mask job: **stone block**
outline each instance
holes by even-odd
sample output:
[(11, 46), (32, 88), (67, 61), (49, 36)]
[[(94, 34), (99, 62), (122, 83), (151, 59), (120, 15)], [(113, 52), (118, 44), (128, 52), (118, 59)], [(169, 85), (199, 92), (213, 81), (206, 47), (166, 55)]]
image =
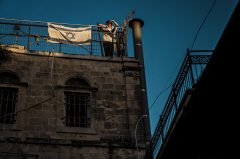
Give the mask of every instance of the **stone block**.
[(65, 69), (57, 69), (57, 72), (60, 73), (65, 73)]
[[(43, 85), (42, 88), (42, 90), (50, 90), (48, 91), (52, 90), (52, 87), (49, 85)], [(49, 80), (49, 84), (52, 84), (50, 82)]]
[(40, 110), (36, 113), (38, 114), (37, 117), (40, 118), (49, 118), (49, 111), (46, 111)]
[(112, 136), (108, 135), (100, 135), (100, 141), (112, 141)]
[(56, 132), (55, 127), (56, 126), (44, 125), (44, 131), (47, 132)]
[(129, 95), (134, 95), (134, 91), (136, 90), (126, 90), (126, 94)]
[(27, 118), (32, 117), (37, 117), (37, 110), (31, 109), (27, 109), (25, 113), (25, 115)]
[(111, 73), (109, 72), (103, 72), (103, 76), (106, 77), (110, 77), (111, 75)]
[(122, 68), (123, 64), (121, 63), (112, 63), (113, 68), (123, 69)]
[(59, 154), (50, 152), (45, 152), (43, 153), (39, 153), (39, 155), (38, 159), (55, 159), (59, 156), (57, 155)]
[(102, 114), (98, 114), (98, 121), (106, 121), (106, 115)]
[(39, 96), (43, 95), (43, 91), (39, 90), (32, 90), (31, 93), (32, 96)]
[(43, 83), (43, 79), (32, 79), (32, 84), (37, 85), (42, 85)]
[(100, 95), (110, 95), (110, 90), (99, 90), (97, 93)]
[(127, 106), (130, 108), (142, 108), (142, 103), (139, 101), (127, 101)]
[(102, 84), (102, 87), (100, 88), (105, 89), (111, 89), (112, 91), (113, 87), (113, 84)]
[(110, 93), (112, 95), (123, 95), (123, 91), (117, 90), (111, 90)]
[(138, 84), (126, 84), (126, 89), (129, 90), (140, 90), (140, 85)]
[(19, 66), (19, 70), (20, 69), (23, 71), (30, 71), (30, 67), (28, 66)]
[(36, 103), (36, 99), (32, 96), (27, 96), (26, 98), (26, 102), (29, 103)]
[(103, 76), (101, 72), (97, 71), (90, 71), (90, 76), (96, 77), (101, 76)]
[[(36, 131), (43, 131), (43, 126), (41, 125), (36, 125), (35, 127)], [(40, 135), (41, 137), (41, 134)]]
[(76, 152), (75, 154), (69, 153), (58, 153), (58, 159), (78, 159), (77, 156)]
[(26, 136), (26, 137), (31, 138), (39, 138), (39, 132), (29, 132)]
[(112, 109), (108, 109), (106, 108), (104, 112), (104, 114), (108, 114), (113, 115), (113, 113)]
[(111, 101), (113, 101), (113, 96), (111, 95), (102, 95), (102, 100)]
[(56, 124), (56, 119), (48, 119), (48, 125), (53, 126), (57, 125)]
[(121, 129), (121, 125), (123, 125), (119, 122), (113, 122), (111, 123), (112, 129), (122, 130)]
[(40, 138), (49, 139), (51, 139), (51, 133), (47, 132), (49, 133), (44, 132), (40, 132)]
[(126, 115), (127, 113), (126, 109), (113, 109), (113, 114), (116, 115)]
[(23, 127), (23, 131), (35, 131), (36, 130), (34, 125), (24, 125)]
[(96, 83), (105, 83), (105, 77), (96, 77)]
[(53, 94), (53, 92), (51, 91), (43, 91), (43, 95), (46, 96), (47, 96), (51, 97)]
[(44, 126), (48, 125), (48, 119), (43, 119), (43, 124)]
[(126, 81), (126, 84), (140, 84), (140, 79), (137, 77), (125, 77)]
[(112, 127), (111, 126), (111, 122), (105, 122), (104, 125), (104, 129), (111, 129)]
[(109, 102), (109, 107), (112, 108), (120, 108), (120, 105), (119, 107), (118, 103), (113, 102)]
[(120, 101), (126, 101), (126, 96), (117, 96), (117, 100)]
[(105, 108), (96, 108), (96, 113), (103, 114), (104, 114), (105, 110)]
[(32, 125), (42, 125), (43, 121), (42, 123), (42, 118), (29, 118), (29, 124)]
[(43, 103), (42, 106), (42, 110), (49, 111), (53, 111), (54, 109), (53, 110), (53, 105), (51, 104), (47, 104)]
[(129, 121), (132, 122), (130, 121), (134, 122), (137, 122), (141, 116), (139, 115), (129, 115)]
[(141, 96), (131, 95), (127, 95), (127, 100), (130, 101), (141, 101)]
[(124, 62), (124, 66), (137, 67), (138, 67), (138, 63), (128, 62)]
[(115, 86), (115, 90), (125, 90), (126, 89), (125, 85), (115, 85), (114, 88)]
[(30, 67), (34, 66), (34, 62), (32, 61), (24, 61), (23, 65), (28, 66), (32, 66)]
[(122, 136), (113, 136), (113, 142), (122, 142)]
[(30, 144), (19, 144), (19, 146), (23, 152), (31, 152), (31, 154), (33, 154), (37, 152), (38, 150), (38, 145)]
[(42, 90), (42, 85), (36, 85), (35, 84), (31, 85), (32, 92), (34, 90)]
[(96, 95), (96, 99), (99, 100), (103, 100), (103, 95)]
[(118, 131), (116, 130), (108, 130), (108, 134), (111, 135), (117, 135), (118, 133)]
[(41, 72), (36, 72), (36, 78), (49, 78), (49, 73)]
[(105, 83), (108, 84), (113, 84), (113, 78), (105, 78)]

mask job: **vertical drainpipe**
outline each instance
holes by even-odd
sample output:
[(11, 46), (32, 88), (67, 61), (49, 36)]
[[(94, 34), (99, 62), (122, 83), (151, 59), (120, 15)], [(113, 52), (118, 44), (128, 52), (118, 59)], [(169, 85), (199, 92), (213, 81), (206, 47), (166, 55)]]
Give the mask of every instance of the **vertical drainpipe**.
[(143, 114), (147, 114), (148, 117), (145, 117), (144, 120), (144, 127), (145, 135), (146, 149), (146, 151), (148, 147), (151, 140), (151, 133), (148, 107), (147, 91), (146, 87), (145, 70), (144, 63), (143, 52), (142, 41), (141, 28), (144, 24), (144, 22), (140, 19), (132, 19), (129, 23), (129, 27), (132, 28), (133, 36), (134, 49), (134, 53), (135, 57), (139, 59), (139, 66), (141, 67), (140, 74), (140, 84), (142, 104), (143, 110)]

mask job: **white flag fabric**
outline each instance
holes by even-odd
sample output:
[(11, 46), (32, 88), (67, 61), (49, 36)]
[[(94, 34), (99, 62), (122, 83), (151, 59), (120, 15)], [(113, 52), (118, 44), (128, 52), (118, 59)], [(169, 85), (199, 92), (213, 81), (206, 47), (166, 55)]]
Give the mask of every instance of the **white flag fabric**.
[(72, 28), (59, 25), (55, 25), (50, 23), (48, 23), (48, 31), (49, 37), (47, 41), (47, 42), (58, 43), (63, 43), (71, 45), (91, 45), (91, 27), (77, 28)]

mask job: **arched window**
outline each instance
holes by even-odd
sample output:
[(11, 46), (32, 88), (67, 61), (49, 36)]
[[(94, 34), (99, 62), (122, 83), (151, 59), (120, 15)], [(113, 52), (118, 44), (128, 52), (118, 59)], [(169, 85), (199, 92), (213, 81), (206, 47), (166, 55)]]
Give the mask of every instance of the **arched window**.
[(76, 86), (80, 86), (89, 87), (89, 84), (85, 81), (83, 79), (79, 79), (75, 78), (73, 79), (71, 79), (67, 81), (65, 85)]
[(19, 82), (19, 80), (17, 76), (11, 73), (5, 72), (4, 73), (0, 73), (0, 82), (2, 83), (9, 82), (10, 83), (15, 82)]
[[(65, 106), (66, 118), (65, 122), (67, 127), (84, 127), (89, 128), (90, 126), (90, 95), (89, 93), (71, 92), (65, 92)], [(82, 79), (71, 79), (67, 81), (65, 85), (75, 86), (78, 87), (80, 86), (85, 87), (89, 87), (89, 84), (85, 81)]]
[[(17, 88), (5, 87), (0, 87), (0, 123), (7, 124), (14, 124), (16, 121), (16, 114), (15, 114), (17, 106), (18, 89)], [(12, 83), (19, 82), (19, 80), (17, 76), (11, 73), (5, 72), (4, 73), (0, 73), (0, 83)]]

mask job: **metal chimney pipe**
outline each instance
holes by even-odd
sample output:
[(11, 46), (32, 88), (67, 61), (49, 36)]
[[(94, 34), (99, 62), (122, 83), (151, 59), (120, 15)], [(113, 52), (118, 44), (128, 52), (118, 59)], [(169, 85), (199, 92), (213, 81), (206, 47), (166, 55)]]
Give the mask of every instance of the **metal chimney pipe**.
[(139, 59), (139, 66), (141, 67), (140, 74), (140, 85), (142, 101), (143, 110), (143, 114), (147, 114), (148, 117), (144, 118), (145, 139), (146, 143), (146, 149), (147, 149), (150, 143), (151, 139), (151, 134), (150, 123), (148, 106), (147, 91), (146, 87), (145, 70), (144, 63), (143, 52), (142, 41), (141, 28), (144, 24), (144, 22), (140, 19), (132, 19), (129, 23), (129, 27), (132, 28), (133, 35), (134, 49), (134, 53), (135, 57)]

